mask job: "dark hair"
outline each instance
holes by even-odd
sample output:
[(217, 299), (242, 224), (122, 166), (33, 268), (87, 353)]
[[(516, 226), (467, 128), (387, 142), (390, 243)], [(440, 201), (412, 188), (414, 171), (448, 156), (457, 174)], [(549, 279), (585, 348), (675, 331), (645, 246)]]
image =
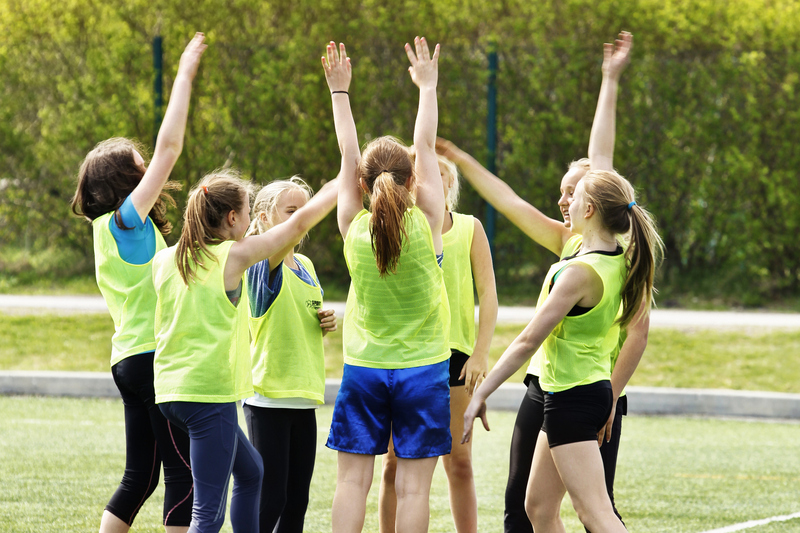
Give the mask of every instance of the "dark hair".
[(630, 242), (626, 252), (627, 274), (622, 291), (623, 311), (618, 322), (625, 327), (632, 319), (642, 303), (652, 298), (654, 274), (663, 252), (663, 243), (657, 231), (655, 222), (647, 210), (635, 204), (634, 189), (628, 181), (615, 172), (590, 170), (582, 179), (587, 199), (596, 209), (604, 226), (616, 234), (627, 234), (630, 230)]
[[(129, 229), (123, 223), (118, 209), (141, 181), (144, 174), (142, 168), (136, 165), (134, 158), (134, 149), (141, 154), (146, 153), (140, 144), (125, 138), (111, 138), (100, 143), (87, 154), (80, 166), (76, 192), (71, 201), (71, 209), (76, 215), (85, 217), (91, 221), (109, 212), (114, 211), (117, 224), (120, 228)], [(148, 214), (160, 232), (165, 235), (171, 231), (172, 225), (166, 218), (166, 204), (176, 205), (174, 199), (166, 192), (162, 193)], [(168, 181), (162, 190), (178, 190), (182, 187), (178, 182)]]
[(229, 211), (237, 211), (243, 208), (243, 198), (246, 194), (248, 210), (253, 185), (248, 181), (242, 179), (238, 171), (231, 169), (220, 169), (208, 174), (190, 191), (184, 216), (184, 223), (176, 252), (176, 263), (182, 278), (187, 285), (194, 279), (197, 267), (205, 268), (201, 254), (217, 261), (216, 257), (209, 253), (208, 246), (221, 243), (225, 240), (218, 231)]
[(415, 203), (405, 184), (414, 176), (413, 165), (407, 148), (397, 139), (386, 136), (374, 140), (365, 147), (357, 171), (358, 180), (363, 179), (369, 192), (371, 216), (370, 232), (377, 265), (381, 276), (396, 272), (404, 238), (408, 238), (404, 222), (405, 213)]

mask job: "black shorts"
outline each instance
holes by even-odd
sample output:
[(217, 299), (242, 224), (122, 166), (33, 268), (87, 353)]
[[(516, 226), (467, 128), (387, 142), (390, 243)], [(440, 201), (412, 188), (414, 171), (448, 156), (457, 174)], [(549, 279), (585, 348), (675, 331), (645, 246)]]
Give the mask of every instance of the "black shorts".
[(579, 386), (560, 392), (553, 393), (545, 392), (544, 419), (542, 430), (547, 433), (550, 448), (571, 443), (596, 440), (598, 431), (605, 425), (611, 412), (613, 397), (611, 382), (607, 380), (585, 385)]
[(465, 384), (465, 378), (458, 379), (463, 368), (470, 356), (460, 351), (451, 348), (451, 353), (449, 370), (450, 374), (449, 383), (449, 387), (464, 386)]

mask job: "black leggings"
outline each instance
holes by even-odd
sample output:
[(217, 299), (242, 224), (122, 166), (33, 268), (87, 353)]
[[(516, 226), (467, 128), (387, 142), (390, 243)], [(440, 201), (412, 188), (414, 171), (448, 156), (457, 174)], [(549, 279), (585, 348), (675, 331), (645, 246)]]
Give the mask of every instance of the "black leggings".
[[(544, 394), (539, 385), (538, 376), (527, 375), (526, 380), (528, 388), (519, 408), (512, 436), (510, 455), (509, 473), (505, 495), (504, 533), (533, 533), (533, 528), (525, 510), (525, 499), (535, 446), (544, 420)], [(603, 464), (607, 489), (615, 514), (623, 521), (614, 504), (613, 487), (622, 426), (622, 416), (627, 413), (627, 398), (623, 396), (618, 399), (612, 430), (612, 436), (610, 442), (604, 442), (600, 448)]]
[(258, 407), (246, 404), (243, 408), (251, 442), (261, 455), (264, 463), (264, 474), (260, 502), (259, 524), (261, 533), (302, 533), (305, 515), (308, 505), (310, 484), (315, 464), (317, 427), (315, 409), (291, 409)]
[(154, 353), (150, 352), (129, 357), (114, 365), (111, 370), (113, 378), (120, 392), (124, 406), (126, 445), (126, 466), (121, 482), (105, 509), (130, 526), (133, 522), (141, 506), (157, 487), (162, 463), (164, 471), (165, 492), (163, 516), (165, 526), (190, 526), (193, 498), (193, 484), (189, 461), (189, 438), (184, 432), (166, 420), (155, 403), (153, 368)]

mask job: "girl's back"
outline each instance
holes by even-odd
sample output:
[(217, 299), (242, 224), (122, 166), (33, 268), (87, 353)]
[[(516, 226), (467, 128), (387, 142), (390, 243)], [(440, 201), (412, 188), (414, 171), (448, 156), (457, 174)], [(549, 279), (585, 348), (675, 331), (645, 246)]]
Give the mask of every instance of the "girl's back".
[(376, 368), (403, 368), (437, 363), (449, 358), (449, 310), (441, 268), (438, 264), (427, 219), (419, 208), (411, 207), (403, 219), (408, 237), (404, 239), (395, 274), (381, 276), (377, 267), (370, 234), (370, 215), (365, 209), (353, 220), (345, 240), (345, 256), (352, 279), (343, 333), (345, 363)]

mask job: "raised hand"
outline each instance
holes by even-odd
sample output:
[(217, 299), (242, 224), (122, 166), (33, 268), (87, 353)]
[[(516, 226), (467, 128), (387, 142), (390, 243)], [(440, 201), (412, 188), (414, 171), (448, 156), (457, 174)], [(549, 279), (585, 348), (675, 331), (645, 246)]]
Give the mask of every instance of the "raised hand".
[(344, 43), (340, 43), (338, 53), (335, 44), (332, 40), (327, 46), (326, 55), (322, 57), (322, 63), (328, 85), (331, 92), (338, 91), (344, 92), (348, 91), (352, 73), (350, 58), (347, 56)]
[(437, 44), (431, 57), (427, 42), (424, 37), (414, 37), (415, 50), (406, 42), (405, 49), (411, 65), (409, 72), (413, 81), (420, 89), (427, 88), (435, 88), (438, 81), (438, 69), (439, 45)]
[(604, 43), (604, 59), (602, 67), (603, 74), (618, 80), (622, 73), (630, 62), (630, 58), (633, 45), (633, 37), (631, 33), (624, 31), (619, 34), (615, 43)]
[(204, 34), (201, 32), (197, 32), (187, 46), (182, 54), (179, 64), (178, 71), (178, 76), (184, 75), (193, 80), (197, 72), (201, 57), (207, 46), (204, 42)]

